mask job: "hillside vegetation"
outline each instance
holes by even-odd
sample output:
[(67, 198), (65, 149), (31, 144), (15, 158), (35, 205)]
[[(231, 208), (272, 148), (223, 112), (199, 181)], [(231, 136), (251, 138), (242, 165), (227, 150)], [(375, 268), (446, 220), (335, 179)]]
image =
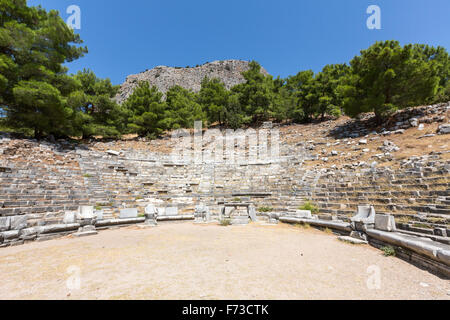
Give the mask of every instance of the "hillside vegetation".
[(179, 128), (192, 128), (195, 120), (202, 120), (205, 126), (218, 125), (231, 128), (257, 125), (265, 121), (304, 123), (345, 115), (353, 117), (366, 112), (374, 112), (376, 122), (380, 124), (397, 110), (419, 105), (450, 101), (450, 58), (445, 48), (416, 44), (401, 45), (398, 41), (377, 42), (346, 64), (328, 65), (318, 74), (310, 70), (302, 71), (285, 79), (275, 78), (263, 71), (257, 62), (249, 62), (247, 70), (242, 72), (236, 85), (228, 78), (226, 85), (221, 79), (204, 77), (198, 92), (176, 85), (161, 91), (147, 81), (137, 81), (121, 105), (116, 102), (120, 88), (111, 84), (110, 79), (100, 79), (90, 70), (84, 70), (70, 76), (63, 64), (78, 59), (88, 52), (79, 36), (63, 22), (57, 11), (46, 11), (40, 7), (29, 7), (25, 0), (0, 0), (0, 108), (2, 115), (0, 126), (4, 130), (25, 132), (39, 138), (46, 136), (87, 138), (97, 136), (117, 138), (124, 134), (137, 134), (155, 139), (166, 131)]

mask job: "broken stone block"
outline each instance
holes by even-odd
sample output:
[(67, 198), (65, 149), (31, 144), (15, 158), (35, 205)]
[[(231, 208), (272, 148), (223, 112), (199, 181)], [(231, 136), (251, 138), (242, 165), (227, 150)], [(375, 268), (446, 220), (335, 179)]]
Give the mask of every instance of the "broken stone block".
[(250, 205), (248, 210), (250, 219), (254, 222), (256, 222), (257, 221), (256, 210), (254, 206), (252, 205)]
[(109, 150), (108, 149), (107, 154), (115, 156), (119, 156), (120, 154), (120, 152), (112, 150)]
[(150, 204), (146, 206), (145, 210), (145, 214), (146, 222), (145, 220), (146, 225), (156, 226), (157, 225), (157, 221), (158, 211), (156, 207), (152, 204)]
[(440, 125), (438, 129), (438, 133), (441, 134), (450, 134), (450, 124), (442, 124), (444, 125)]
[(375, 217), (375, 229), (384, 231), (388, 231), (391, 232), (396, 230), (395, 218), (391, 215), (380, 214), (376, 214)]
[(340, 236), (337, 238), (341, 241), (350, 243), (355, 244), (367, 244), (368, 242), (364, 240), (359, 239), (351, 237), (352, 236)]
[(419, 120), (416, 118), (411, 118), (410, 120), (409, 118), (410, 125), (413, 127), (417, 127), (419, 124)]
[(195, 222), (199, 223), (206, 222), (210, 221), (210, 215), (209, 208), (206, 206), (202, 204), (201, 204), (195, 207)]
[(82, 237), (94, 235), (98, 234), (97, 230), (96, 230), (95, 226), (91, 225), (86, 225), (88, 226), (80, 227), (78, 230), (78, 232), (73, 234), (76, 237)]
[(368, 143), (367, 140), (368, 139), (361, 139), (359, 142), (359, 144), (366, 145)]
[(353, 229), (357, 231), (364, 231), (369, 228), (373, 228), (373, 227), (375, 223), (375, 210), (373, 206), (369, 206), (365, 205), (367, 206), (358, 206), (358, 210), (355, 216), (351, 218), (352, 224)]
[(434, 228), (433, 232), (434, 234), (434, 235), (443, 237), (447, 237), (448, 236), (447, 229), (443, 228)]

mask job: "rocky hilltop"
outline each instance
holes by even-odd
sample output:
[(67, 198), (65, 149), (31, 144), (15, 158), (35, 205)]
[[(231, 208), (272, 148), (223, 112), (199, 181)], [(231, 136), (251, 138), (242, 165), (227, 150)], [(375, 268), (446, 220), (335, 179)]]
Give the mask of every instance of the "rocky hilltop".
[[(132, 93), (140, 81), (148, 81), (151, 86), (156, 86), (159, 90), (165, 94), (170, 88), (176, 85), (198, 92), (201, 87), (201, 83), (204, 77), (213, 78), (219, 78), (225, 85), (228, 90), (232, 87), (245, 81), (241, 73), (249, 69), (249, 62), (238, 60), (225, 60), (223, 61), (216, 61), (204, 64), (200, 66), (182, 68), (176, 67), (158, 66), (150, 70), (134, 75), (130, 75), (122, 85), (115, 99), (120, 104), (124, 102)], [(266, 70), (262, 67), (262, 73), (268, 75)]]

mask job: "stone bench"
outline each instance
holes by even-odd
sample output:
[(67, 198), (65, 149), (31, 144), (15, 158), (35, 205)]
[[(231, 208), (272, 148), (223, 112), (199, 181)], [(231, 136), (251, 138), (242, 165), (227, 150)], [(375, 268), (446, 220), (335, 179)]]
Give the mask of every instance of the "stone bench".
[[(438, 262), (439, 266), (435, 264), (431, 266), (438, 268), (439, 272), (444, 274), (450, 278), (450, 245), (445, 244), (421, 237), (399, 233), (400, 232), (388, 232), (374, 229), (370, 229), (366, 231), (369, 238), (369, 244), (373, 238), (378, 242), (388, 244), (406, 249), (414, 253), (432, 260)], [(409, 254), (409, 258), (415, 262), (424, 263), (423, 259), (414, 259), (413, 255)]]
[(349, 223), (337, 221), (331, 221), (315, 219), (310, 219), (290, 217), (284, 217), (282, 216), (278, 219), (282, 222), (293, 224), (297, 223), (302, 224), (309, 224), (313, 226), (316, 226), (324, 228), (328, 228), (340, 231), (349, 234), (352, 232), (351, 224)]
[(160, 207), (159, 209), (158, 207), (158, 212), (157, 221), (166, 221), (187, 220), (194, 220), (195, 218), (195, 214), (179, 214), (178, 211), (178, 207), (165, 207), (167, 208)]

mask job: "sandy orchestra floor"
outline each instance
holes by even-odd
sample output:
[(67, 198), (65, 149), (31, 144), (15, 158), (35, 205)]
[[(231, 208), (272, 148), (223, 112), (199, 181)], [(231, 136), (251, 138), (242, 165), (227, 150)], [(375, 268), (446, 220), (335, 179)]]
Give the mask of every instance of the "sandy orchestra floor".
[(341, 242), (333, 235), (316, 230), (286, 225), (268, 226), (253, 224), (247, 226), (225, 227), (213, 225), (196, 225), (189, 223), (162, 224), (155, 228), (141, 229), (136, 226), (100, 232), (98, 235), (85, 238), (67, 238), (0, 249), (0, 299), (337, 299), (450, 299), (450, 281), (444, 280), (394, 257), (384, 257), (381, 251), (369, 246), (357, 246)]

